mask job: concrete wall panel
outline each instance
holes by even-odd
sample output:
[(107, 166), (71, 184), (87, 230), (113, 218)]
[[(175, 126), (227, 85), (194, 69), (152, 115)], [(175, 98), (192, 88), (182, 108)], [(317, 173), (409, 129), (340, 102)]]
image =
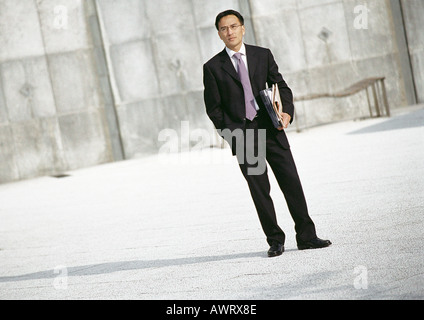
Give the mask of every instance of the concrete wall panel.
[(296, 71), (306, 68), (305, 52), (302, 40), (302, 33), (297, 13), (295, 10), (289, 9), (269, 16), (259, 17), (255, 19), (255, 28), (258, 45), (270, 48), (276, 58), (282, 73)]
[(124, 148), (126, 158), (132, 158), (153, 153), (159, 149), (160, 145), (157, 139), (160, 131), (164, 128), (163, 123), (165, 116), (165, 108), (160, 105), (158, 99), (151, 99), (118, 107), (118, 117), (121, 123), (126, 124), (121, 127), (121, 132)]
[(406, 30), (408, 38), (408, 44), (411, 49), (423, 50), (424, 44), (424, 34), (422, 31), (422, 25), (424, 18), (424, 2), (421, 0), (402, 0), (402, 7), (404, 15), (405, 23)]
[(417, 98), (418, 102), (423, 103), (424, 101), (424, 50), (419, 53), (416, 53), (411, 56), (411, 62), (414, 68), (414, 78), (415, 86), (417, 94)]
[[(389, 54), (394, 51), (394, 45), (392, 36), (389, 31), (391, 28), (388, 13), (388, 8), (385, 1), (377, 0), (368, 0), (366, 4), (367, 13), (363, 10), (355, 12), (355, 7), (360, 6), (364, 7), (364, 2), (360, 0), (343, 0), (344, 12), (346, 19), (346, 25), (349, 36), (348, 38), (353, 60), (365, 59), (372, 57)], [(355, 28), (355, 18), (357, 21), (357, 25)]]
[(58, 114), (64, 114), (79, 111), (83, 111), (89, 108), (96, 108), (100, 106), (99, 97), (99, 86), (98, 81), (95, 77), (95, 69), (92, 61), (92, 57), (90, 51), (77, 51), (52, 55), (48, 57), (54, 93)]
[(106, 162), (110, 159), (107, 145), (104, 134), (104, 130), (101, 118), (99, 112), (86, 112), (84, 113), (80, 113), (61, 116), (59, 118), (59, 123), (63, 146), (63, 152), (66, 159), (66, 166), (70, 169), (74, 169), (102, 163)]
[(82, 0), (75, 0), (71, 1), (67, 0), (38, 0), (37, 5), (39, 13), (41, 25), (41, 29), (46, 52), (48, 54), (70, 51), (82, 49), (87, 49), (90, 45), (89, 36), (82, 4)]
[(298, 0), (288, 0), (284, 1), (278, 0), (250, 0), (252, 15), (252, 17), (256, 18), (261, 17), (267, 17), (279, 14), (285, 10), (296, 10), (297, 6)]
[(195, 32), (188, 33), (190, 34), (180, 33), (174, 33), (163, 35), (156, 37), (156, 55), (158, 70), (158, 77), (161, 89), (162, 95), (171, 95), (189, 91), (202, 90), (202, 63), (199, 56), (199, 47), (196, 39)]
[(213, 1), (192, 1), (193, 7), (193, 12), (196, 23), (196, 27), (201, 28), (207, 28), (211, 26), (214, 26), (216, 15), (221, 12), (225, 10), (231, 9), (236, 10), (240, 10), (239, 1), (237, 0), (217, 0)]
[(26, 75), (24, 62), (20, 61), (2, 63), (0, 71), (4, 90), (5, 100), (8, 110), (9, 120), (15, 122), (29, 120), (32, 118), (32, 114), (30, 102), (30, 93), (32, 90), (29, 84), (26, 83)]
[(41, 129), (45, 138), (46, 143), (51, 147), (53, 160), (50, 166), (50, 170), (45, 174), (51, 174), (60, 173), (68, 170), (67, 164), (62, 141), (62, 136), (60, 131), (59, 122), (57, 117), (52, 117), (48, 118), (44, 118), (40, 121)]
[(284, 72), (284, 70), (280, 70), (285, 80), (288, 85), (292, 90), (294, 97), (298, 96), (302, 96), (307, 94), (310, 92), (309, 89), (308, 83), (309, 77), (309, 72), (310, 71), (306, 70), (300, 72), (296, 72), (288, 73)]
[(215, 27), (211, 27), (207, 28), (203, 28), (198, 30), (198, 35), (200, 51), (201, 60), (204, 64), (206, 62), (219, 52), (224, 49), (225, 45), (219, 37), (217, 31)]
[(52, 90), (51, 81), (46, 59), (43, 55), (43, 57), (36, 58), (28, 60), (25, 60), (25, 66), (27, 82), (31, 87), (32, 92), (30, 97), (33, 117), (40, 118), (53, 116), (56, 114), (55, 103)]
[[(309, 7), (299, 12), (299, 18), (301, 25), (302, 32), (307, 64), (310, 67), (322, 66), (327, 64), (338, 63), (350, 60), (351, 56), (343, 5), (339, 2), (324, 5)], [(327, 41), (321, 40), (318, 36), (324, 28), (330, 33)], [(328, 18), (331, 14), (331, 19)]]
[(137, 40), (146, 39), (150, 37), (150, 22), (146, 12), (144, 1), (136, 0), (128, 0), (124, 1), (118, 0), (102, 0), (98, 2), (100, 10), (100, 14), (105, 27), (106, 35), (105, 39), (111, 44), (117, 44)]
[(131, 102), (152, 97), (156, 97), (159, 93), (159, 86), (151, 44), (149, 40), (142, 40), (113, 46), (109, 49), (115, 78), (114, 81), (118, 89), (115, 96), (117, 103), (127, 102)]
[(0, 126), (0, 183), (3, 183), (20, 179), (17, 163), (17, 154), (16, 156), (13, 140), (13, 136), (12, 131), (10, 126)]
[(186, 115), (187, 113), (186, 119), (190, 122), (190, 126), (194, 129), (203, 128), (208, 130), (214, 128), (212, 123), (207, 116), (203, 98), (203, 91), (192, 92), (187, 94), (186, 99)]
[(34, 117), (47, 117), (55, 114), (55, 108), (48, 68), (45, 57), (34, 57), (36, 58), (5, 62), (1, 65), (0, 70), (5, 98), (6, 103), (8, 108), (9, 120), (15, 122), (28, 120)]
[(177, 32), (189, 34), (193, 32), (195, 24), (191, 2), (193, 1), (186, 1), (164, 0), (156, 1), (144, 0), (146, 10), (146, 14), (149, 19), (152, 36), (155, 36)]
[(0, 2), (0, 42), (1, 46), (0, 55), (0, 62), (13, 59), (19, 59), (34, 56), (42, 55), (45, 53), (41, 33), (36, 4), (34, 0), (22, 0), (18, 1), (2, 0)]
[(48, 174), (51, 170), (54, 159), (50, 136), (43, 130), (41, 122), (45, 120), (36, 119), (28, 121), (13, 124), (12, 128), (14, 145), (16, 158), (15, 159), (19, 172), (20, 177), (34, 177), (40, 175)]
[(4, 97), (1, 76), (0, 77), (0, 125), (7, 124), (8, 122), (8, 118), (7, 109)]
[(424, 101), (424, 32), (422, 32), (424, 23), (424, 1), (418, 0), (402, 0), (402, 7), (404, 15), (405, 26), (406, 32), (411, 63), (413, 70), (414, 82), (418, 102), (423, 103)]
[(313, 7), (320, 6), (324, 6), (328, 4), (340, 3), (342, 1), (340, 0), (298, 0), (297, 2), (296, 0), (299, 9), (303, 9)]

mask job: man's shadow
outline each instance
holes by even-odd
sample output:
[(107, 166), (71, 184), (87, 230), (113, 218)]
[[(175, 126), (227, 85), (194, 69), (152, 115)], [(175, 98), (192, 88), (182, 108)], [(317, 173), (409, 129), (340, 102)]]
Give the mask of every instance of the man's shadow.
[[(137, 260), (129, 261), (109, 262), (69, 267), (64, 266), (67, 272), (67, 276), (85, 276), (105, 274), (122, 271), (135, 270), (140, 270), (152, 268), (159, 268), (173, 266), (179, 266), (204, 263), (255, 257), (268, 257), (264, 251), (259, 252), (240, 253), (225, 255), (206, 256), (152, 260)], [(10, 282), (43, 279), (48, 279), (58, 277), (60, 270), (51, 269), (51, 270), (42, 271), (13, 276), (6, 276), (0, 277), (0, 283), (5, 282)]]

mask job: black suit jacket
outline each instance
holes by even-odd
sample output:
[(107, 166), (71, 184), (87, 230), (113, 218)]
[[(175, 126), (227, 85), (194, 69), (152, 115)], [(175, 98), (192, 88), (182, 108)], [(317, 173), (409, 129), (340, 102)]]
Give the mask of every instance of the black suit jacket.
[[(217, 129), (223, 130), (226, 129), (234, 130), (238, 128), (244, 129), (246, 123), (245, 112), (244, 91), (238, 75), (225, 49), (223, 50), (203, 65), (204, 98), (207, 114)], [(278, 67), (270, 50), (265, 48), (245, 44), (248, 64), (249, 75), (253, 93), (258, 104), (261, 110), (266, 110), (258, 92), (266, 88), (266, 82), (270, 88), (275, 83), (279, 84), (278, 85), (283, 106), (283, 111), (291, 116), (293, 122), (294, 112), (293, 97), (292, 92), (279, 72)], [(268, 118), (262, 124), (267, 131), (267, 135), (271, 134), (275, 136), (284, 149), (290, 148), (285, 132), (275, 129), (272, 125), (271, 119), (267, 116), (266, 112), (261, 112)]]

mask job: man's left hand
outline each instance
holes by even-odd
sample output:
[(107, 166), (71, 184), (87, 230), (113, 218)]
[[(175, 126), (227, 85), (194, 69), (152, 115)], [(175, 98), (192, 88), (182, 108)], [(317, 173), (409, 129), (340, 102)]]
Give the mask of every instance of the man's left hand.
[(281, 114), (282, 118), (282, 122), (283, 126), (277, 129), (279, 130), (283, 130), (288, 127), (289, 123), (290, 123), (291, 117), (290, 115), (286, 113), (283, 113)]

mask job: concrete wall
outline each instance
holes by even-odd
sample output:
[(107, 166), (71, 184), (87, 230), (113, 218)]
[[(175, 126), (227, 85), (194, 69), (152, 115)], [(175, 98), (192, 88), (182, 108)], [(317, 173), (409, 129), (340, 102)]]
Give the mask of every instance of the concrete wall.
[(420, 0), (402, 0), (401, 5), (402, 3), (403, 16), (405, 24), (405, 28), (410, 58), (410, 62), (412, 67), (417, 103), (424, 103), (424, 32), (422, 32), (424, 23), (424, 1)]
[[(4, 182), (39, 176), (106, 162), (112, 160), (108, 134), (104, 124), (105, 119), (99, 84), (93, 60), (92, 44), (86, 18), (86, 10), (81, 1), (51, 0), (38, 1), (30, 0), (11, 1), (0, 0), (0, 182)], [(66, 8), (67, 21), (61, 19), (61, 4)]]
[[(164, 144), (158, 137), (164, 129), (174, 129), (181, 135), (181, 121), (189, 121), (190, 130), (201, 128), (213, 133), (212, 124), (206, 116), (203, 101), (202, 64), (224, 48), (214, 26), (215, 15), (220, 11), (231, 8), (241, 11), (246, 19), (246, 42), (271, 48), (282, 73), (296, 95), (337, 91), (365, 77), (385, 76), (391, 108), (407, 105), (407, 93), (410, 87), (406, 81), (401, 52), (411, 53), (411, 73), (419, 100), (423, 98), (423, 54), (421, 29), (423, 5), (420, 0), (402, 0), (403, 12), (397, 12), (405, 21), (408, 45), (402, 46), (396, 37), (399, 28), (394, 23), (392, 4), (401, 0), (160, 0), (0, 0), (0, 183), (60, 172), (116, 160), (132, 158), (155, 152)], [(322, 99), (297, 103), (297, 123), (302, 127), (367, 115), (368, 109), (365, 96), (359, 94), (346, 99)], [(354, 9), (365, 4), (367, 11), (367, 29), (355, 29), (354, 22), (358, 15)], [(327, 30), (330, 34), (326, 42), (317, 37), (321, 30)]]

